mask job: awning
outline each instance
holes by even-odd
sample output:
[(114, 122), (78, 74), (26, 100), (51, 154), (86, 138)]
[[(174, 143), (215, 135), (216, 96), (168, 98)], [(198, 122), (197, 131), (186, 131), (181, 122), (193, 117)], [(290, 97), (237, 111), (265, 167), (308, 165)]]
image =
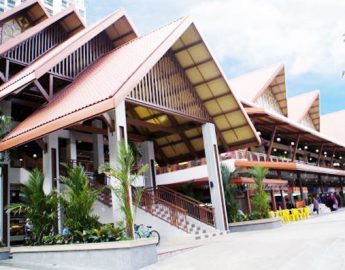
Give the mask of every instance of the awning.
[[(283, 191), (287, 191), (288, 189), (288, 182), (287, 180), (275, 179), (264, 179), (263, 181), (263, 185), (265, 190), (271, 190), (278, 191), (282, 190)], [(231, 183), (238, 185), (248, 185), (250, 190), (254, 189), (255, 181), (253, 178), (243, 177), (238, 177), (230, 180)]]

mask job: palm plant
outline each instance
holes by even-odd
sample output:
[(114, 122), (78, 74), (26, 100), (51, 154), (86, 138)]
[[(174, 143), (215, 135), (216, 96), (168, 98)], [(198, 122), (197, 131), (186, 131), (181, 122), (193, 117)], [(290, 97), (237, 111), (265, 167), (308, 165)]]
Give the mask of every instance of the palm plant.
[(65, 219), (64, 226), (68, 228), (71, 231), (81, 231), (97, 227), (98, 221), (98, 217), (91, 214), (94, 204), (97, 198), (99, 192), (91, 190), (89, 183), (89, 179), (85, 173), (84, 167), (80, 166), (72, 167), (67, 167), (66, 165), (67, 169), (67, 177), (61, 177), (60, 180), (64, 187), (62, 191), (61, 196), (62, 205), (65, 211)]
[(50, 234), (54, 227), (57, 221), (57, 210), (58, 200), (57, 195), (55, 191), (53, 191), (49, 194), (45, 194), (43, 187), (44, 181), (44, 176), (42, 172), (35, 168), (31, 173), (28, 180), (26, 184), (24, 184), (21, 190), (21, 196), (24, 203), (9, 204), (7, 211), (15, 214), (19, 214), (23, 213), (31, 220), (33, 227), (32, 229), (33, 239), (36, 244), (41, 244), (43, 237)]
[(263, 181), (268, 173), (268, 169), (258, 165), (256, 166), (255, 166), (249, 170), (250, 175), (255, 179), (255, 193), (252, 199), (254, 213), (257, 217), (258, 218), (268, 218), (269, 216), (269, 209), (268, 196), (264, 189), (263, 182)]
[[(118, 185), (110, 187), (113, 191), (119, 202), (120, 209), (125, 219), (125, 223), (127, 234), (127, 236), (133, 238), (134, 236), (133, 226), (134, 224), (134, 219), (132, 211), (131, 198), (131, 187), (138, 178), (140, 176), (144, 174), (148, 168), (147, 164), (137, 167), (134, 153), (133, 149), (129, 146), (123, 140), (119, 142), (117, 165), (114, 169), (111, 167), (109, 163), (102, 165), (99, 170), (101, 173), (105, 173), (107, 176), (115, 178), (118, 182)], [(133, 195), (134, 212), (136, 212), (138, 205), (140, 201), (143, 189), (136, 188), (138, 189), (133, 189), (134, 194)]]
[(230, 171), (229, 167), (224, 164), (221, 164), (221, 171), (223, 182), (224, 193), (225, 199), (226, 208), (229, 222), (235, 222), (237, 221), (238, 213), (238, 205), (235, 197), (236, 191), (236, 186), (230, 182), (230, 178), (231, 179), (237, 176), (238, 174), (236, 170), (232, 172)]

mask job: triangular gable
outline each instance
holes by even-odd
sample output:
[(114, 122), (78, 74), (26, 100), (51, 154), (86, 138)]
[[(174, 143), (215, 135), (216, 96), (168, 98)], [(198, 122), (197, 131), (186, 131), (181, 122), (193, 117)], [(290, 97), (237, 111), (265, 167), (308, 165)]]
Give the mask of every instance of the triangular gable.
[(3, 56), (7, 52), (12, 49), (44, 30), (56, 23), (58, 23), (61, 25), (62, 29), (66, 31), (68, 36), (71, 36), (79, 31), (85, 27), (84, 23), (73, 6), (70, 6), (65, 9), (54, 16), (51, 17), (34, 26), (26, 31), (20, 34), (14, 39), (12, 39), (0, 45), (0, 55)]
[[(127, 97), (140, 81), (167, 52), (170, 48), (182, 67), (186, 70), (186, 74), (193, 85), (224, 139), (231, 146), (237, 147), (242, 144), (257, 144), (261, 141), (257, 136), (252, 124), (237, 99), (232, 93), (223, 74), (194, 25), (186, 17), (145, 36), (134, 40), (106, 55), (85, 71), (69, 86), (49, 104), (29, 117), (15, 128), (0, 144), (0, 151), (13, 147), (17, 145), (43, 136), (49, 133), (72, 125), (79, 122), (96, 116), (113, 109)], [(210, 61), (205, 62), (208, 56)]]
[[(8, 95), (18, 90), (23, 88), (41, 77), (49, 71), (55, 72), (54, 68), (60, 68), (57, 64), (61, 64), (64, 60), (90, 41), (102, 33), (105, 33), (111, 41), (112, 45), (114, 48), (132, 39), (138, 35), (128, 19), (124, 10), (121, 9), (116, 11), (96, 24), (81, 31), (74, 35), (58, 46), (52, 49), (14, 76), (7, 82), (0, 87), (0, 100), (4, 98)], [(64, 72), (74, 71), (73, 61), (70, 59), (69, 70), (63, 69)], [(97, 58), (91, 59), (91, 56), (86, 55), (82, 62), (88, 61), (92, 63)], [(95, 53), (101, 51), (106, 46), (102, 46), (101, 48), (94, 49)], [(76, 65), (80, 70), (83, 66), (78, 63)], [(86, 50), (90, 50), (93, 48), (87, 47)], [(71, 75), (76, 76), (80, 73)]]
[(309, 127), (320, 131), (320, 94), (318, 90), (317, 90), (289, 98), (288, 103), (289, 118), (295, 121), (303, 124)]
[(320, 126), (320, 131), (321, 133), (333, 138), (345, 144), (345, 127), (344, 123), (345, 115), (345, 110), (341, 110), (335, 112), (323, 115), (320, 118), (321, 125)]
[(0, 14), (0, 45), (7, 41), (26, 31), (35, 25), (48, 18), (49, 16), (47, 12), (39, 0), (28, 0), (13, 8), (5, 12)]
[(229, 80), (229, 83), (234, 92), (236, 93), (242, 102), (255, 103), (268, 109), (272, 110), (285, 116), (287, 116), (287, 100), (286, 96), (285, 73), (283, 64), (274, 66), (254, 71)]

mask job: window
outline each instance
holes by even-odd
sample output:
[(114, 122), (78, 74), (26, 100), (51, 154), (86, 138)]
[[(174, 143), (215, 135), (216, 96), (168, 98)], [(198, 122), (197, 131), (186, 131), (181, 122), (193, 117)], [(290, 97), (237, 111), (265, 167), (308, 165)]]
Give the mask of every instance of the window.
[(61, 4), (62, 2), (62, 7), (67, 7), (67, 0), (62, 0), (62, 1)]
[(43, 2), (50, 6), (53, 6), (53, 0), (46, 0)]
[(46, 9), (49, 14), (49, 15), (53, 15), (53, 10), (48, 8), (46, 8)]
[(15, 5), (15, 1), (13, 0), (8, 0), (7, 4), (9, 6), (7, 7), (13, 8)]

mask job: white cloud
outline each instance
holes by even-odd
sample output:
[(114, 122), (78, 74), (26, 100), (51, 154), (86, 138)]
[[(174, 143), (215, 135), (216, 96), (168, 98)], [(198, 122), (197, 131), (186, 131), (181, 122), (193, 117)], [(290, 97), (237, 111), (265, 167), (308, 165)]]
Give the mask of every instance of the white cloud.
[(287, 66), (289, 75), (300, 75), (314, 73), (321, 75), (340, 74), (345, 67), (345, 44), (342, 37), (345, 32), (345, 1), (341, 0), (286, 0), (282, 1), (272, 0), (218, 0), (214, 1), (200, 1), (188, 7), (190, 13), (214, 50), (217, 56), (223, 61), (233, 61), (240, 65), (239, 69), (253, 69), (277, 63), (283, 63)]

